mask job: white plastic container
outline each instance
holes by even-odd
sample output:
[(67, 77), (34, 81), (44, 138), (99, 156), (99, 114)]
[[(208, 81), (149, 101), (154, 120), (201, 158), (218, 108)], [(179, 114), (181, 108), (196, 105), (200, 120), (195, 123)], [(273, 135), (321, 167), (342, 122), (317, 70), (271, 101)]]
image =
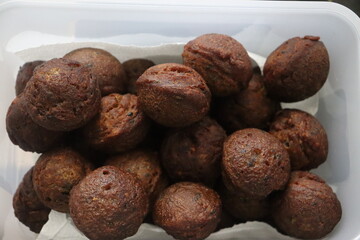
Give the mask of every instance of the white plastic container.
[[(325, 2), (316, 2), (226, 1), (157, 1), (153, 0), (141, 1), (52, 1), (1, 1), (0, 6), (0, 174), (0, 239), (33, 239), (34, 235), (28, 232), (14, 217), (11, 203), (13, 194), (23, 175), (32, 165), (37, 157), (33, 154), (24, 152), (10, 142), (5, 129), (5, 117), (7, 109), (15, 95), (15, 77), (22, 62), (14, 53), (30, 48), (51, 44), (77, 42), (99, 42), (138, 46), (155, 46), (171, 43), (184, 43), (202, 34), (213, 32), (231, 35), (242, 43), (247, 50), (265, 57), (280, 44), (287, 39), (296, 36), (313, 35), (320, 36), (327, 47), (330, 55), (331, 67), (328, 81), (320, 93), (319, 108), (316, 115), (327, 130), (330, 144), (328, 161), (315, 171), (333, 186), (342, 204), (343, 212), (342, 220), (331, 234), (326, 239), (351, 240), (360, 239), (360, 192), (358, 188), (360, 181), (360, 65), (360, 20), (355, 14), (341, 5)], [(238, 239), (233, 234), (229, 233), (221, 239)], [(254, 239), (267, 239), (267, 237), (255, 235)]]

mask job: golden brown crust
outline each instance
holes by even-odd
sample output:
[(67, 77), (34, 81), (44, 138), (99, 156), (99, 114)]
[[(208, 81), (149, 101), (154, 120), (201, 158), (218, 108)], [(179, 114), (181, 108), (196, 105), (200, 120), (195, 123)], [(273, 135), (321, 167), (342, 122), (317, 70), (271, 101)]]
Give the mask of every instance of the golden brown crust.
[(221, 203), (220, 198), (215, 191), (200, 184), (188, 182), (181, 182), (173, 185), (164, 190), (160, 195), (155, 204), (153, 214), (154, 222), (175, 238), (182, 240), (198, 240), (203, 239), (210, 235), (215, 229), (220, 220), (221, 212)]
[(33, 166), (24, 176), (22, 181), (18, 187), (13, 197), (13, 203), (14, 213), (18, 220), (28, 227), (32, 231), (36, 233), (40, 232), (43, 226), (48, 220), (48, 215), (51, 209), (44, 206), (38, 197), (34, 189), (32, 181), (33, 171)]
[(268, 90), (269, 96), (283, 102), (294, 102), (303, 100), (317, 93), (324, 84), (328, 76), (330, 63), (329, 62), (329, 55), (323, 42), (319, 41), (319, 37), (305, 36), (304, 38), (296, 37), (289, 39), (283, 43), (269, 55), (264, 66), (264, 77), (265, 85)]
[(189, 67), (181, 64), (169, 63), (154, 66), (146, 70), (139, 78), (136, 82), (140, 105), (146, 114), (159, 124), (170, 127), (181, 127), (189, 125), (202, 119), (208, 112), (210, 105), (210, 100), (211, 94), (205, 82), (199, 74)]
[(270, 133), (280, 140), (289, 153), (292, 170), (307, 170), (318, 167), (321, 164), (326, 160), (328, 152), (328, 142), (327, 135), (325, 130), (317, 119), (311, 115), (303, 111), (295, 109), (285, 109), (279, 112), (278, 112), (270, 126)]
[(42, 127), (35, 123), (27, 112), (24, 100), (23, 94), (21, 94), (15, 98), (9, 107), (6, 117), (6, 129), (9, 137), (13, 144), (17, 145), (25, 151), (36, 152), (41, 153), (49, 150), (59, 144), (64, 140), (65, 133), (57, 131), (52, 131)]
[(63, 58), (69, 59), (80, 62), (85, 65), (90, 66), (93, 76), (97, 79), (102, 96), (104, 96), (113, 93), (121, 93), (125, 92), (126, 76), (122, 65), (117, 58), (116, 58), (110, 53), (104, 50), (96, 48), (84, 48), (76, 49), (66, 54)]
[(96, 149), (111, 153), (118, 152), (124, 152), (137, 146), (146, 136), (151, 124), (150, 120), (139, 107), (138, 99), (136, 95), (128, 94), (122, 95), (114, 93), (101, 98), (101, 105), (99, 114), (86, 125), (83, 130), (83, 134), (87, 142)]
[(239, 130), (228, 137), (224, 144), (222, 163), (222, 174), (224, 183), (229, 190), (246, 198), (264, 198), (269, 195), (272, 191), (284, 188), (290, 176), (290, 160), (287, 152), (278, 139), (277, 139), (270, 134), (261, 130), (252, 128)]
[(226, 137), (226, 133), (216, 121), (208, 117), (206, 117), (198, 122), (187, 127), (170, 130), (170, 131), (163, 141), (161, 151), (161, 157), (162, 163), (170, 178), (174, 181), (187, 181), (200, 182), (209, 186), (212, 186), (220, 175), (220, 163), (222, 152), (223, 143)]
[(81, 182), (72, 189), (70, 196), (70, 214), (77, 228), (85, 234), (89, 238), (93, 240), (101, 239), (113, 240), (117, 240), (126, 238), (135, 234), (140, 226), (146, 214), (148, 207), (148, 203), (147, 196), (140, 181), (133, 175), (113, 166), (105, 166), (95, 170), (84, 178)]
[(227, 96), (233, 94), (246, 87), (253, 73), (252, 70), (251, 60), (243, 46), (237, 41), (229, 36), (221, 34), (204, 34), (189, 42), (184, 46), (184, 50), (182, 55), (184, 64), (196, 70), (204, 79), (208, 85), (213, 95), (218, 96)]
[(340, 220), (342, 215), (341, 204), (332, 190), (321, 178), (309, 172), (296, 171), (291, 173), (291, 177), (285, 191), (276, 196), (273, 201), (273, 218), (276, 228), (283, 233), (297, 238), (308, 239), (319, 239), (330, 233)]
[(44, 63), (36, 68), (32, 77), (28, 83), (24, 91), (25, 104), (28, 112), (34, 122), (47, 129), (57, 131), (69, 131), (80, 127), (84, 125), (98, 112), (100, 104), (100, 92), (97, 81), (91, 74), (90, 69), (84, 65), (74, 61), (66, 59), (53, 59)]
[(69, 212), (69, 195), (72, 188), (93, 169), (91, 164), (79, 154), (75, 151), (69, 148), (60, 148), (45, 153), (41, 155), (34, 166), (33, 181), (34, 188), (41, 202), (46, 206), (60, 212)]

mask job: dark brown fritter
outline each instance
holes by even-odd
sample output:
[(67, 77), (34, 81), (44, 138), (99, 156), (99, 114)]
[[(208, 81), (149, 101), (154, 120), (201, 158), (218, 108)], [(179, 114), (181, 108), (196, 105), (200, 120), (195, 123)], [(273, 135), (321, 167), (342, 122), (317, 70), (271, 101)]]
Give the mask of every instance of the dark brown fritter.
[(226, 209), (228, 213), (235, 217), (237, 223), (241, 222), (252, 221), (261, 221), (267, 219), (270, 215), (270, 202), (268, 198), (260, 199), (248, 199), (236, 194), (231, 192), (224, 187), (220, 193), (221, 199), (223, 204), (223, 208)]
[(16, 96), (17, 96), (21, 93), (22, 93), (25, 88), (28, 81), (29, 81), (33, 74), (34, 69), (39, 65), (40, 65), (45, 62), (43, 61), (38, 60), (38, 61), (27, 62), (23, 65), (20, 68), (17, 75), (16, 80), (15, 88)]
[(70, 190), (93, 169), (92, 165), (77, 152), (69, 148), (60, 148), (58, 149), (52, 150), (42, 154), (37, 161), (34, 167), (33, 178), (33, 182), (34, 188), (41, 202), (46, 206), (60, 212), (69, 212), (69, 198)]
[(246, 88), (250, 80), (253, 73), (252, 69), (251, 60), (242, 44), (229, 36), (221, 34), (206, 34), (198, 37), (185, 45), (182, 55), (184, 64), (196, 70), (204, 79), (208, 85), (213, 95), (218, 96), (228, 96)]
[(224, 144), (222, 162), (222, 174), (224, 183), (229, 190), (245, 198), (264, 198), (269, 195), (272, 191), (283, 189), (288, 181), (290, 174), (290, 162), (288, 153), (279, 140), (268, 133), (259, 129), (249, 128), (235, 132), (227, 138)]
[(84, 127), (83, 132), (85, 138), (88, 143), (96, 149), (102, 150), (109, 153), (126, 151), (135, 147), (145, 138), (150, 127), (151, 122), (139, 107), (138, 99), (136, 95), (128, 94), (122, 95), (114, 93), (101, 98), (101, 105), (99, 114)]
[(13, 203), (14, 213), (18, 220), (28, 227), (32, 231), (36, 233), (40, 232), (43, 226), (48, 220), (48, 216), (51, 209), (44, 206), (39, 199), (33, 187), (32, 179), (33, 171), (32, 167), (24, 176), (22, 181), (18, 187), (13, 197)]
[(185, 181), (200, 182), (210, 186), (212, 186), (220, 175), (220, 164), (223, 144), (226, 137), (226, 133), (216, 121), (206, 116), (204, 119), (187, 127), (170, 130), (163, 142), (161, 149), (161, 161), (170, 178), (174, 181)]
[(121, 93), (125, 92), (126, 76), (122, 65), (117, 58), (116, 58), (110, 53), (104, 50), (96, 48), (92, 48), (84, 48), (76, 49), (66, 54), (64, 58), (72, 60), (77, 61), (87, 66), (90, 66), (93, 76), (97, 79), (102, 96), (104, 96), (113, 93)]
[(146, 114), (159, 124), (170, 127), (181, 127), (189, 125), (200, 120), (206, 115), (209, 110), (211, 94), (205, 82), (199, 74), (189, 67), (181, 64), (171, 63), (167, 63), (154, 66), (146, 70), (139, 78), (136, 82), (137, 91), (139, 98), (140, 105)]
[(295, 109), (285, 109), (277, 113), (270, 127), (270, 133), (280, 140), (289, 153), (292, 170), (307, 170), (318, 167), (321, 164), (326, 160), (328, 152), (328, 141), (326, 132), (319, 121), (311, 115), (303, 111)]
[(50, 130), (59, 131), (69, 131), (80, 127), (86, 124), (99, 110), (101, 96), (97, 81), (92, 75), (89, 68), (77, 62), (66, 59), (52, 59), (37, 67), (34, 72), (33, 76), (27, 85), (24, 91), (24, 95), (26, 107), (29, 114), (35, 123)]
[(115, 166), (125, 171), (134, 174), (142, 182), (143, 186), (149, 197), (150, 203), (150, 208), (152, 208), (154, 202), (157, 197), (162, 190), (166, 188), (167, 184), (163, 184), (167, 182), (164, 175), (159, 162), (159, 158), (157, 152), (152, 151), (144, 149), (137, 149), (122, 154), (111, 157), (105, 162), (105, 165), (110, 165)]
[(340, 221), (342, 213), (341, 205), (336, 195), (328, 185), (319, 177), (312, 173), (300, 171), (294, 171), (286, 188), (285, 191), (276, 196), (273, 201), (273, 218), (276, 228), (283, 233), (293, 237), (305, 239), (319, 239), (330, 233), (339, 221)]
[(204, 239), (212, 233), (215, 229), (220, 220), (221, 214), (221, 203), (220, 198), (215, 191), (200, 184), (188, 182), (181, 182), (173, 185), (164, 190), (160, 195), (155, 204), (153, 213), (153, 217), (155, 224), (161, 227), (170, 235), (179, 240), (197, 240)]
[(215, 111), (216, 118), (228, 133), (231, 133), (237, 130), (248, 128), (268, 129), (270, 123), (276, 112), (281, 109), (280, 102), (269, 98), (265, 89), (262, 76), (257, 74), (254, 74), (247, 88), (232, 96), (216, 100)]
[(263, 72), (265, 85), (268, 90), (269, 96), (283, 102), (294, 102), (303, 100), (317, 93), (324, 84), (327, 78), (329, 71), (329, 55), (323, 42), (319, 41), (320, 37), (308, 36), (303, 37), (305, 38), (295, 37), (288, 40), (283, 43), (269, 55), (264, 66)]
[(6, 117), (6, 129), (9, 137), (13, 144), (17, 145), (25, 151), (36, 152), (40, 153), (48, 150), (58, 145), (63, 141), (65, 134), (62, 132), (48, 130), (40, 126), (34, 122), (27, 112), (26, 106), (25, 106), (23, 94), (21, 94), (15, 98), (9, 107)]
[(77, 185), (72, 190), (70, 196), (70, 214), (77, 228), (89, 238), (93, 240), (117, 240), (126, 238), (135, 234), (140, 226), (146, 214), (148, 206), (148, 202), (145, 191), (140, 181), (134, 175), (121, 170), (113, 166), (105, 166), (97, 169), (88, 175)]
[(136, 94), (137, 93), (135, 83), (140, 76), (149, 68), (155, 65), (154, 62), (151, 61), (147, 59), (143, 59), (139, 58), (140, 59), (131, 59), (124, 62), (123, 63), (123, 67), (126, 75), (127, 83), (126, 89), (128, 93)]

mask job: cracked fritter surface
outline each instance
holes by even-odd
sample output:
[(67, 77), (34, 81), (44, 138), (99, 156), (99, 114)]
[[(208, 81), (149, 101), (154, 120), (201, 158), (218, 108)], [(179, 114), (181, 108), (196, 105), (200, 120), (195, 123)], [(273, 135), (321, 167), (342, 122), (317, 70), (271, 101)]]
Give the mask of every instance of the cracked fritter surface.
[(326, 160), (328, 152), (328, 142), (327, 135), (325, 130), (317, 119), (311, 115), (303, 111), (295, 109), (285, 109), (277, 113), (270, 127), (270, 133), (280, 140), (289, 153), (292, 170), (307, 170), (318, 167), (321, 164)]
[(90, 145), (96, 149), (102, 150), (110, 153), (126, 151), (136, 147), (146, 136), (151, 124), (150, 120), (139, 107), (138, 97), (131, 94), (122, 95), (114, 93), (101, 98), (101, 105), (99, 114), (86, 125), (83, 130), (83, 135)]
[(237, 41), (233, 38), (229, 36), (221, 34), (204, 34), (187, 43), (182, 54), (183, 60), (185, 65), (190, 67), (197, 71), (205, 80), (214, 96), (227, 96), (235, 93), (247, 87), (253, 73), (252, 69), (251, 60), (242, 44)]
[(211, 94), (205, 82), (199, 74), (191, 68), (181, 64), (167, 63), (153, 66), (145, 71), (136, 82), (137, 91), (141, 107), (147, 115), (159, 124), (170, 127), (181, 127), (189, 125), (202, 119), (209, 111)]
[(87, 47), (89, 48), (82, 48), (76, 49), (66, 54), (64, 58), (80, 62), (82, 64), (90, 67), (92, 72), (93, 76), (97, 79), (102, 96), (104, 96), (113, 93), (121, 93), (125, 92), (126, 84), (126, 78), (123, 66), (117, 58), (116, 58), (110, 53), (102, 49)]
[(28, 83), (24, 91), (25, 104), (28, 112), (34, 122), (47, 129), (57, 131), (69, 131), (80, 127), (86, 124), (99, 110), (101, 96), (97, 80), (93, 77), (89, 68), (75, 61), (59, 58), (61, 59), (53, 59), (46, 62), (36, 68), (32, 77)]
[(164, 190), (160, 195), (155, 204), (153, 213), (153, 217), (155, 224), (160, 226), (170, 235), (177, 239), (184, 240), (198, 240), (203, 239), (210, 235), (215, 229), (220, 220), (221, 214), (221, 203), (220, 198), (215, 191), (200, 184), (188, 182), (181, 182), (173, 185)]
[(148, 202), (147, 195), (140, 181), (132, 174), (113, 166), (105, 166), (97, 169), (88, 175), (77, 185), (72, 190), (70, 196), (70, 214), (77, 228), (89, 238), (93, 240), (100, 240), (104, 239), (111, 240), (117, 240), (132, 236), (136, 233), (142, 222), (147, 212), (148, 206)]

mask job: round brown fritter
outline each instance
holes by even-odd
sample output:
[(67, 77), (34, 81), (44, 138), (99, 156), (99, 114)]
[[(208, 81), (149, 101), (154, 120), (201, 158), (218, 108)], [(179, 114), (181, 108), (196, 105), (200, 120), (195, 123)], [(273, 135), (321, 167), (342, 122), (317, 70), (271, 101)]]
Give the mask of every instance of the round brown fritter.
[(77, 185), (72, 190), (70, 196), (70, 214), (77, 228), (89, 238), (93, 240), (100, 240), (104, 239), (111, 240), (117, 240), (126, 238), (135, 234), (140, 226), (147, 212), (148, 202), (145, 191), (140, 181), (133, 175), (113, 166), (104, 166), (95, 170), (88, 175)]
[(16, 96), (17, 96), (21, 93), (22, 93), (25, 88), (28, 81), (29, 81), (33, 74), (34, 69), (39, 65), (40, 65), (45, 62), (43, 61), (38, 60), (38, 61), (27, 62), (23, 65), (20, 68), (17, 75), (16, 80), (15, 88)]
[(293, 237), (305, 239), (319, 239), (330, 233), (339, 221), (340, 221), (342, 213), (341, 205), (336, 195), (328, 185), (319, 177), (312, 173), (299, 171), (292, 172), (290, 180), (285, 190), (274, 198), (273, 207), (273, 218), (276, 228), (283, 233)]
[(227, 138), (224, 144), (222, 162), (222, 174), (224, 183), (229, 190), (245, 198), (264, 198), (273, 191), (283, 189), (288, 181), (290, 174), (290, 162), (288, 153), (279, 140), (267, 132), (257, 129), (251, 128), (236, 131)]
[(268, 90), (269, 96), (283, 102), (294, 102), (303, 100), (317, 93), (324, 84), (327, 78), (329, 71), (329, 55), (323, 42), (319, 41), (320, 37), (308, 36), (303, 37), (305, 38), (295, 37), (288, 40), (283, 43), (269, 55), (263, 68), (265, 86)]
[(188, 182), (181, 182), (170, 186), (162, 192), (156, 201), (154, 206), (153, 217), (155, 224), (161, 227), (170, 235), (179, 240), (197, 240), (204, 239), (212, 233), (215, 229), (220, 220), (221, 214), (221, 203), (220, 198), (215, 191), (200, 184)]
[(34, 188), (41, 202), (46, 206), (60, 212), (69, 212), (69, 198), (70, 190), (93, 169), (92, 165), (77, 152), (69, 148), (60, 148), (58, 149), (52, 150), (42, 154), (37, 161), (34, 167), (33, 178), (33, 182)]
[(321, 164), (326, 160), (328, 152), (328, 141), (326, 132), (319, 121), (311, 115), (303, 111), (295, 109), (285, 109), (277, 113), (273, 121), (270, 126), (270, 133), (280, 140), (289, 153), (292, 170), (307, 170), (318, 167)]
[(224, 187), (220, 193), (220, 194), (224, 209), (235, 218), (237, 222), (256, 221), (261, 221), (267, 219), (270, 215), (270, 202), (268, 198), (260, 199), (248, 199), (236, 194), (231, 192)]
[(182, 54), (184, 64), (196, 70), (204, 79), (208, 85), (213, 95), (218, 96), (228, 96), (246, 88), (253, 74), (251, 60), (242, 44), (233, 38), (229, 36), (221, 34), (204, 34), (189, 42), (184, 46), (184, 50)]
[(167, 63), (154, 66), (146, 70), (139, 78), (136, 82), (137, 91), (141, 108), (143, 109), (146, 114), (159, 124), (170, 127), (181, 127), (189, 125), (200, 120), (206, 115), (209, 110), (211, 94), (205, 82), (199, 74), (189, 67), (181, 64), (171, 63)]
[(101, 98), (101, 102), (100, 113), (84, 127), (83, 132), (84, 136), (88, 143), (96, 149), (102, 150), (109, 153), (116, 152), (124, 152), (137, 146), (146, 136), (151, 124), (150, 120), (139, 107), (137, 96), (130, 94), (121, 95), (114, 93)]
[(131, 59), (124, 62), (123, 61), (123, 66), (126, 76), (127, 84), (126, 89), (128, 93), (136, 94), (137, 93), (135, 83), (140, 76), (149, 68), (155, 65), (154, 62), (151, 61), (147, 59), (143, 59), (139, 58), (137, 59)]
[(122, 65), (117, 58), (116, 58), (110, 53), (104, 50), (96, 48), (82, 48), (76, 49), (66, 54), (64, 58), (72, 60), (77, 61), (85, 65), (90, 66), (93, 76), (97, 79), (102, 96), (107, 95), (111, 93), (121, 93), (125, 92), (126, 76)]
[(24, 91), (24, 95), (26, 107), (29, 114), (35, 123), (50, 130), (59, 131), (69, 131), (80, 127), (86, 124), (99, 110), (101, 96), (97, 81), (91, 74), (90, 68), (72, 60), (64, 59), (52, 59), (37, 67), (34, 72), (33, 76), (27, 85)]
[(33, 171), (32, 167), (24, 176), (22, 181), (18, 187), (13, 197), (13, 203), (14, 213), (18, 220), (28, 227), (32, 231), (38, 233), (40, 232), (43, 226), (48, 220), (48, 216), (51, 209), (44, 206), (39, 199), (33, 187), (32, 179)]
[(164, 183), (166, 180), (161, 168), (159, 161), (157, 152), (152, 151), (144, 149), (137, 149), (122, 154), (113, 156), (106, 160), (105, 165), (110, 165), (115, 166), (125, 171), (136, 175), (143, 185), (145, 190), (149, 196), (150, 200), (150, 208), (160, 192), (167, 187)]
[(262, 76), (257, 74), (254, 74), (247, 88), (234, 95), (218, 100), (215, 105), (215, 112), (216, 118), (219, 122), (227, 131), (229, 133), (246, 128), (251, 128), (268, 129), (270, 123), (276, 112), (281, 109), (280, 102), (269, 98), (265, 89)]
[(170, 130), (164, 140), (161, 149), (161, 161), (170, 178), (174, 181), (185, 181), (200, 182), (210, 186), (214, 184), (220, 174), (220, 164), (223, 144), (226, 137), (226, 133), (216, 121), (206, 116), (204, 119), (187, 127)]
[(54, 147), (62, 142), (64, 138), (64, 132), (54, 131), (48, 130), (40, 126), (34, 122), (27, 112), (26, 106), (25, 106), (23, 94), (21, 94), (15, 98), (9, 107), (6, 117), (6, 129), (9, 137), (13, 144), (17, 145), (25, 151), (36, 152), (40, 153), (48, 150)]

